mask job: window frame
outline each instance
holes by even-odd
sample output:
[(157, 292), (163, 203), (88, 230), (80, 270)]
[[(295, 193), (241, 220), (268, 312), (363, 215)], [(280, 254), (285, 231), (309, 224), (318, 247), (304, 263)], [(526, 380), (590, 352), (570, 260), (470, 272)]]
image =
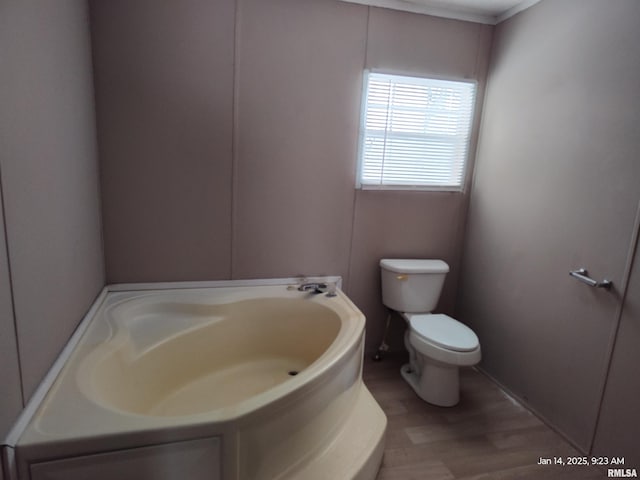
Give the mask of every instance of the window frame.
[[(362, 190), (407, 191), (431, 191), (464, 192), (466, 188), (468, 174), (472, 156), (471, 148), (477, 125), (476, 126), (478, 91), (478, 81), (474, 79), (411, 73), (372, 69), (365, 69), (363, 73), (361, 102), (360, 103), (360, 121), (358, 139), (356, 181), (356, 188)], [(364, 162), (364, 143), (366, 135), (366, 112), (369, 78), (371, 74), (378, 74), (399, 77), (405, 77), (409, 79), (444, 81), (469, 84), (473, 86), (473, 96), (471, 108), (469, 131), (466, 141), (466, 154), (460, 179), (460, 185), (417, 185), (395, 184), (376, 184), (362, 183), (362, 178)]]

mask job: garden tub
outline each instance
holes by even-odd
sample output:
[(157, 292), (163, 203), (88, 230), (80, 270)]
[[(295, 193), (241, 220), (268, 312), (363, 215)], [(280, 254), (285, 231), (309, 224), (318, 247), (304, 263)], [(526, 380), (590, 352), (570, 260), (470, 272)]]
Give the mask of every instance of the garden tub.
[(283, 479), (374, 479), (382, 457), (386, 417), (361, 381), (365, 317), (337, 287), (322, 293), (300, 291), (295, 283), (255, 285), (245, 281), (220, 283), (208, 287), (179, 285), (108, 288), (81, 327), (77, 340), (39, 404), (25, 424), (15, 445), (8, 444), (12, 475), (22, 480), (105, 478), (156, 480), (181, 478), (238, 480)]

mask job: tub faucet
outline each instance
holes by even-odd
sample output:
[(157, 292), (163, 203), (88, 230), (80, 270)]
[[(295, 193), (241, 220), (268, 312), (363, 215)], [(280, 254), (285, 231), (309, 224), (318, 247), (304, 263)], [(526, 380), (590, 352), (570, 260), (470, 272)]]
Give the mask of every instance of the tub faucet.
[(318, 283), (315, 282), (311, 283), (305, 283), (301, 284), (298, 288), (299, 291), (307, 292), (311, 291), (311, 293), (318, 294), (322, 293), (327, 290), (328, 287), (326, 283)]
[(299, 291), (307, 292), (311, 292), (313, 294), (317, 294), (326, 293), (327, 297), (337, 297), (336, 288), (336, 284), (332, 283), (328, 284), (326, 283), (320, 283), (314, 282), (312, 283), (305, 283), (301, 284), (298, 288)]

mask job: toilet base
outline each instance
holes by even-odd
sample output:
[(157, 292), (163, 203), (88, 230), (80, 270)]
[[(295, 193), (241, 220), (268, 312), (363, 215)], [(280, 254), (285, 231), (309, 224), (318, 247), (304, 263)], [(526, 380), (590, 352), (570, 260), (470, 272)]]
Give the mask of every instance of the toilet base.
[(401, 367), (401, 374), (407, 383), (411, 386), (418, 396), (427, 402), (437, 406), (448, 407), (455, 406), (459, 401), (459, 367), (455, 366), (447, 365), (437, 362), (423, 360), (420, 373), (414, 370), (410, 364), (406, 364)]

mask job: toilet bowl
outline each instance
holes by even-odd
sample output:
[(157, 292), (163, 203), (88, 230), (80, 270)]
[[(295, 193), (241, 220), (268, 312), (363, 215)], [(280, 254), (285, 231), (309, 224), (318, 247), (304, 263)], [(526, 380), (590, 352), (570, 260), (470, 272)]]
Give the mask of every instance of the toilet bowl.
[(459, 367), (475, 365), (481, 360), (481, 352), (478, 338), (472, 330), (460, 322), (446, 315), (440, 314), (411, 314), (403, 313), (402, 317), (407, 321), (408, 327), (405, 336), (405, 344), (410, 356), (410, 362), (401, 368), (401, 374), (423, 400), (439, 406), (455, 406), (459, 401)]
[(459, 401), (459, 367), (472, 366), (478, 363), (482, 357), (478, 337), (469, 327), (447, 315), (430, 313), (436, 306), (449, 266), (441, 260), (384, 259), (380, 261), (382, 280), (383, 303), (389, 308), (399, 313), (407, 323), (408, 327), (405, 333), (405, 346), (409, 353), (409, 363), (401, 367), (401, 375), (414, 390), (419, 397), (428, 402), (440, 406), (455, 406)]

